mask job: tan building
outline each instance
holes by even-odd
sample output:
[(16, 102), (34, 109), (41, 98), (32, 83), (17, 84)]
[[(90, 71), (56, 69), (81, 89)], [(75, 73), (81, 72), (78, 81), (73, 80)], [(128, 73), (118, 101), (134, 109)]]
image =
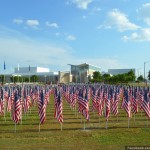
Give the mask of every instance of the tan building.
[(72, 76), (70, 72), (68, 71), (62, 72), (64, 71), (59, 71), (59, 73), (58, 77), (59, 83), (67, 83), (72, 82)]

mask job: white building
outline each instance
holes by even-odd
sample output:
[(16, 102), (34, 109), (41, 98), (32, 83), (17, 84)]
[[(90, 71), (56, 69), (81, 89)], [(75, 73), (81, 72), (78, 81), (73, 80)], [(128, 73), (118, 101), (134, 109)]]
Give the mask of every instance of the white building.
[(115, 75), (127, 73), (131, 71), (132, 70), (134, 73), (135, 75), (135, 69), (134, 68), (130, 68), (130, 69), (108, 69), (108, 74)]
[(56, 72), (50, 72), (49, 68), (37, 67), (32, 67), (28, 66), (30, 67), (18, 67), (14, 68), (14, 74), (12, 74), (12, 76), (16, 76), (27, 77), (31, 77), (32, 75), (36, 75), (38, 76), (40, 81), (43, 82), (57, 82), (58, 80), (58, 74), (60, 73)]
[(30, 74), (28, 73), (32, 74), (45, 73), (46, 73), (50, 72), (49, 68), (37, 67), (32, 67), (28, 66), (30, 67), (17, 67), (14, 69), (14, 73), (17, 74)]

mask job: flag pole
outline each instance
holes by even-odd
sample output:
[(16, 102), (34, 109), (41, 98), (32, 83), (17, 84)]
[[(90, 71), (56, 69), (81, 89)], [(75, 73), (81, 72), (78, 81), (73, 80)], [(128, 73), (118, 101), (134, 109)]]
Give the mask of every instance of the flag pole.
[(142, 109), (141, 111), (141, 118), (142, 116)]
[(118, 121), (118, 113), (117, 115), (117, 123)]
[(108, 129), (108, 118), (106, 121), (106, 127), (104, 128)]
[(16, 132), (16, 121), (15, 123), (15, 134)]
[(30, 64), (29, 66), (29, 84), (30, 82)]
[(128, 117), (128, 127), (129, 129), (130, 121), (130, 117)]
[(135, 112), (134, 114), (134, 123), (135, 121)]
[(81, 114), (81, 124), (82, 122), (82, 112)]
[(86, 127), (85, 119), (84, 117), (84, 131)]
[(60, 123), (61, 127), (61, 132), (62, 130), (62, 123)]
[(40, 122), (39, 124), (39, 133), (40, 131)]
[(76, 103), (75, 105), (75, 117), (76, 115)]
[(99, 116), (99, 128), (100, 126), (100, 114)]
[(22, 115), (23, 117), (22, 112), (23, 112), (22, 109), (23, 108), (22, 105), (22, 96), (21, 99), (21, 126), (22, 124)]
[(4, 98), (4, 87), (3, 90), (3, 97), (4, 109), (4, 119), (6, 123), (6, 102)]
[(4, 62), (4, 80), (3, 78), (4, 81), (3, 82), (5, 83), (5, 72), (6, 68), (5, 59)]
[(18, 84), (19, 82), (19, 63), (18, 65)]
[[(4, 101), (4, 119), (6, 123), (6, 112), (5, 111), (6, 111), (6, 102)], [(4, 100), (4, 99), (3, 99)]]

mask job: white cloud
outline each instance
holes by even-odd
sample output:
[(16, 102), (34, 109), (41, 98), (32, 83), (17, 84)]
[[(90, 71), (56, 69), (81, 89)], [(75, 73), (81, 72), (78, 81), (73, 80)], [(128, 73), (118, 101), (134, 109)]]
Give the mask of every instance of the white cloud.
[(26, 23), (27, 25), (35, 29), (38, 29), (39, 23), (39, 21), (37, 20), (27, 20)]
[(146, 41), (150, 42), (150, 28), (144, 28), (146, 29), (142, 29), (138, 32), (135, 32), (133, 33), (129, 36), (124, 36), (123, 39), (125, 42), (130, 41), (135, 41), (142, 42)]
[(72, 35), (68, 35), (67, 38), (67, 40), (73, 41), (76, 40), (76, 37)]
[(137, 9), (137, 11), (140, 16), (140, 18), (142, 18), (146, 24), (150, 26), (150, 3), (145, 3), (147, 4), (143, 4), (141, 8)]
[[(0, 26), (0, 54), (1, 52), (0, 59), (0, 63), (3, 64), (3, 59), (2, 57), (6, 56), (6, 62), (7, 72), (12, 73), (15, 66), (16, 68), (18, 63), (19, 63), (20, 67), (33, 66), (40, 66), (49, 67), (51, 71), (68, 70), (70, 70), (70, 67), (66, 64), (73, 64), (90, 63), (90, 64), (102, 67), (102, 70), (105, 70), (109, 68), (121, 68), (124, 66), (120, 64), (116, 58), (86, 58), (82, 58), (76, 57), (74, 52), (72, 48), (66, 45), (58, 44), (48, 42), (47, 43), (45, 39), (41, 40), (36, 39), (36, 40), (33, 39), (20, 33), (10, 29), (6, 28)], [(1, 67), (0, 70), (2, 71)], [(7, 37), (6, 35), (7, 32)], [(9, 42), (9, 47), (8, 45)]]
[(144, 22), (148, 25), (150, 26), (150, 18), (144, 18)]
[(95, 7), (91, 10), (90, 15), (92, 15), (96, 14), (96, 13), (101, 11), (102, 9), (99, 7)]
[(101, 11), (101, 8), (97, 7), (94, 7), (93, 10), (94, 11), (98, 12)]
[(23, 20), (21, 19), (15, 19), (14, 18), (13, 23), (18, 24), (22, 24), (23, 22)]
[(51, 23), (47, 21), (46, 24), (47, 26), (55, 28), (59, 28), (58, 24), (56, 23)]
[(93, 0), (72, 0), (70, 1), (78, 7), (78, 8), (83, 9), (87, 9), (89, 4), (93, 2)]
[[(1, 52), (0, 61), (1, 63), (2, 57), (6, 56), (7, 70), (13, 70), (13, 68), (17, 66), (18, 62), (21, 66), (28, 66), (30, 62), (31, 66), (38, 66), (42, 64), (48, 65), (52, 71), (54, 68), (56, 72), (58, 68), (61, 69), (69, 63), (72, 59), (72, 50), (70, 47), (63, 44), (60, 45), (49, 42), (49, 40), (47, 43), (45, 39), (41, 40), (36, 39), (36, 40), (33, 39), (13, 30), (6, 28), (2, 28), (0, 25), (0, 54)], [(8, 45), (9, 42), (9, 47)]]
[(121, 12), (117, 9), (114, 9), (108, 13), (107, 19), (104, 24), (98, 27), (99, 28), (103, 27), (107, 29), (114, 28), (115, 28), (120, 32), (122, 32), (128, 30), (136, 30), (141, 27), (139, 27), (139, 26), (135, 24), (130, 22), (126, 14), (125, 14)]

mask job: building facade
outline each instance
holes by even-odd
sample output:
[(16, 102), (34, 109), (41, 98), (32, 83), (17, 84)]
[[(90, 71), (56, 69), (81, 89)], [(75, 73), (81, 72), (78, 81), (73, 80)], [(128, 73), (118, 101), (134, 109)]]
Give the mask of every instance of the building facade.
[(67, 83), (72, 82), (72, 76), (70, 72), (71, 71), (59, 71), (59, 73), (58, 77), (59, 75), (58, 79), (59, 83)]
[(132, 70), (134, 73), (135, 75), (135, 69), (134, 68), (130, 68), (130, 69), (108, 69), (108, 74), (115, 75), (127, 73), (131, 71)]
[(18, 67), (14, 68), (14, 74), (11, 75), (14, 76), (27, 77), (29, 78), (34, 75), (38, 76), (40, 82), (51, 83), (49, 82), (57, 83), (58, 81), (58, 72), (50, 72), (49, 68), (37, 67), (32, 67), (28, 66), (30, 67)]
[(101, 70), (101, 68), (96, 66), (91, 65), (86, 63), (78, 65), (74, 65), (68, 64), (72, 67), (71, 68), (72, 82), (79, 83), (88, 83), (89, 81), (89, 79), (91, 79), (93, 75), (93, 72), (98, 71), (100, 72)]

